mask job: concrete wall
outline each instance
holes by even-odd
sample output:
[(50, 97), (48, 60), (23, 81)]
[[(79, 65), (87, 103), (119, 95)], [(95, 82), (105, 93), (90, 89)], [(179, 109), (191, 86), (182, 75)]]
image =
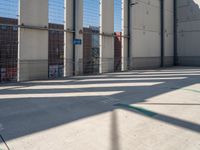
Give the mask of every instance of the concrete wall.
[(114, 70), (114, 37), (111, 35), (114, 35), (114, 0), (101, 0), (100, 3), (100, 41), (100, 73), (109, 72), (113, 72)]
[[(130, 53), (131, 57), (130, 64), (132, 69), (136, 69), (155, 68), (160, 67), (161, 63), (161, 9), (160, 0), (131, 0), (131, 4), (135, 4), (130, 7)], [(44, 30), (21, 28), (19, 31), (19, 60), (18, 65), (19, 69), (18, 74), (19, 80), (45, 79), (48, 75), (48, 31)], [(113, 38), (114, 30), (114, 0), (101, 0), (100, 3), (101, 8), (100, 15), (100, 35), (100, 73), (107, 72), (114, 72), (114, 36)], [(182, 65), (183, 59), (189, 60), (194, 54), (187, 51), (188, 47), (193, 46), (195, 50), (199, 46), (197, 41), (195, 41), (196, 46), (193, 45), (194, 41), (187, 42), (193, 35), (195, 38), (197, 33), (191, 32), (186, 32), (186, 29), (191, 28), (191, 24), (196, 30), (198, 24), (190, 23), (195, 19), (190, 19), (194, 17), (198, 18), (196, 8), (193, 1), (190, 4), (190, 0), (178, 0), (178, 26), (179, 37), (178, 42), (179, 56), (179, 60)], [(43, 27), (48, 26), (48, 0), (20, 0), (20, 19), (18, 23), (33, 26), (38, 26)], [(73, 63), (75, 63), (75, 75), (80, 75), (83, 71), (83, 45), (75, 45), (75, 62), (73, 62), (73, 32), (65, 32), (64, 68), (64, 76), (71, 76), (73, 73)], [(173, 65), (173, 60), (174, 51), (173, 47), (174, 43), (173, 38), (174, 38), (173, 31), (173, 0), (164, 0), (164, 66), (169, 66)], [(75, 18), (75, 38), (83, 40), (83, 35), (81, 31), (83, 31), (83, 0), (76, 0), (76, 14), (74, 19), (73, 16), (73, 0), (65, 0), (65, 30), (73, 31), (73, 21)], [(128, 12), (127, 14), (128, 7), (127, 0), (122, 0), (123, 4), (122, 6), (123, 18), (122, 22), (123, 28), (122, 35), (124, 36), (122, 39), (122, 71), (127, 70), (127, 56), (128, 40), (126, 36), (128, 36)], [(181, 46), (185, 44), (188, 46)]]
[[(18, 33), (19, 39), (18, 63), (18, 81), (22, 81), (40, 79), (47, 79), (48, 77), (48, 30), (31, 29), (25, 28), (20, 28)], [(19, 25), (43, 27), (48, 27), (48, 0), (20, 0), (19, 9)]]
[[(178, 59), (178, 63), (179, 65), (196, 66), (200, 66), (200, 41), (199, 43), (200, 35), (200, 12), (199, 5), (196, 4), (194, 0), (177, 0), (177, 18), (178, 36), (177, 41)], [(197, 0), (195, 1), (198, 2)]]
[(160, 22), (160, 0), (142, 0), (138, 1), (136, 0), (132, 0), (131, 3), (136, 5), (132, 5), (131, 10), (131, 40), (131, 68), (136, 69), (155, 68), (160, 66), (161, 47), (160, 42), (161, 37), (160, 36), (160, 31), (161, 27)]
[(164, 66), (173, 66), (174, 64), (174, 0), (164, 0)]
[[(131, 63), (131, 68), (136, 69), (157, 68), (161, 66), (161, 4), (160, 0), (139, 0), (141, 1), (136, 0), (132, 0), (131, 3), (134, 4), (131, 8)], [(173, 65), (173, 0), (164, 0), (164, 50), (164, 66), (169, 66)]]

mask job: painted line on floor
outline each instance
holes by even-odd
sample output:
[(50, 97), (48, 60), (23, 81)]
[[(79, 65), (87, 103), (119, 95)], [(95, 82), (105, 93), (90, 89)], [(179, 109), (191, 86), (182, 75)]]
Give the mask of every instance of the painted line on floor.
[(129, 105), (125, 104), (117, 103), (119, 104), (115, 104), (114, 106), (128, 109), (136, 111), (150, 117), (153, 117), (157, 115), (157, 113), (151, 111), (143, 108)]
[(200, 93), (200, 91), (199, 90), (191, 89), (184, 89), (182, 90), (194, 92), (196, 93)]

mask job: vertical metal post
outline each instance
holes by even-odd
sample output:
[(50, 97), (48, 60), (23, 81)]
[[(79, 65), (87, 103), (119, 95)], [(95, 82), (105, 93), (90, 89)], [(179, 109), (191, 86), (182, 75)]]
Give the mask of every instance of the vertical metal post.
[(174, 0), (174, 66), (176, 66), (178, 62), (177, 61), (178, 56), (177, 51), (177, 0)]
[(1, 61), (0, 64), (0, 83), (1, 81), (1, 67), (2, 69), (1, 65)]
[(160, 0), (160, 14), (161, 28), (161, 67), (165, 66), (164, 65), (164, 0)]
[[(73, 32), (74, 30), (73, 35), (73, 41), (76, 37), (76, 0), (74, 0), (73, 3)], [(76, 67), (75, 69), (76, 65), (76, 57), (75, 59), (76, 55), (76, 48), (74, 42), (73, 44), (73, 63), (72, 61), (73, 65), (73, 76), (75, 75)]]
[(131, 0), (128, 0), (128, 39), (127, 52), (127, 56), (128, 54), (127, 59), (128, 57), (127, 64), (128, 67), (127, 68), (129, 71), (130, 67), (131, 63), (130, 65), (131, 60), (130, 62), (131, 57), (130, 46), (131, 48), (130, 43), (130, 34), (131, 20), (131, 13), (130, 15), (131, 11), (130, 9), (131, 5)]

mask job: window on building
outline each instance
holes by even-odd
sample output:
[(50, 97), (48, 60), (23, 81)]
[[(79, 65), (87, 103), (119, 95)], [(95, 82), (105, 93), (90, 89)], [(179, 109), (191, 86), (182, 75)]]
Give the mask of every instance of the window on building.
[(7, 26), (5, 25), (1, 25), (1, 29), (3, 30), (7, 30)]

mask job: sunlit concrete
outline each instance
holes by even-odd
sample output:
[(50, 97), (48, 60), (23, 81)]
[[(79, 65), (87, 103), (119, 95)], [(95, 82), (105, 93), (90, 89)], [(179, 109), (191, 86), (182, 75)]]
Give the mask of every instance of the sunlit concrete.
[(198, 39), (200, 38), (200, 31), (199, 33), (200, 25), (200, 10), (199, 6), (200, 2), (199, 0), (177, 0), (177, 43), (178, 57), (177, 62), (179, 65), (192, 66), (200, 66), (200, 53), (199, 49), (200, 43)]
[(100, 62), (99, 66), (100, 70), (99, 69), (100, 73), (111, 72), (115, 71), (114, 70), (114, 37), (112, 36), (114, 32), (114, 0), (100, 0), (100, 39)]
[(115, 94), (117, 94), (122, 92), (124, 91), (113, 91), (111, 92), (80, 92), (68, 93), (64, 93), (48, 94), (22, 94), (10, 95), (12, 94), (6, 95), (8, 94), (3, 95), (3, 93), (0, 98), (1, 99), (5, 99), (3, 100), (7, 99), (22, 98), (40, 98), (55, 97), (76, 97), (89, 96), (87, 95), (94, 96), (109, 96)]
[(18, 37), (19, 41), (18, 48), (18, 70), (17, 68), (18, 74), (17, 81), (26, 81), (43, 79), (47, 79), (48, 77), (48, 30), (42, 30), (38, 28), (47, 28), (48, 26), (48, 0), (19, 0), (19, 25), (29, 26), (35, 28), (19, 28)]
[[(4, 138), (10, 149), (31, 150), (62, 150), (66, 149), (75, 150), (173, 150), (200, 150), (200, 68), (189, 68), (176, 67), (156, 70), (142, 70), (128, 72), (107, 74), (87, 77), (82, 76), (65, 79), (46, 81), (38, 81), (7, 84), (0, 85), (0, 133)], [(6, 150), (5, 144), (0, 139), (0, 149)], [(131, 108), (126, 108), (115, 106), (118, 104), (127, 104)], [(143, 108), (144, 112), (132, 108), (132, 106), (139, 108)], [(154, 115), (148, 115), (145, 111), (153, 113)]]
[[(83, 34), (81, 34), (81, 31), (83, 31), (83, 0), (76, 0), (75, 3), (76, 6), (75, 7), (76, 11), (75, 16), (75, 23), (76, 21), (75, 30), (75, 38), (77, 39), (81, 39), (79, 40), (83, 41)], [(75, 45), (75, 75), (81, 75), (83, 71), (83, 44), (79, 45)]]
[(78, 82), (95, 81), (93, 82), (98, 81), (136, 81), (147, 80), (145, 81), (149, 80), (147, 81), (156, 80), (176, 80), (177, 78), (177, 80), (181, 79), (185, 79), (187, 77), (174, 77), (170, 78), (172, 77), (164, 78), (160, 77), (162, 78), (123, 78), (119, 79), (121, 78), (116, 78), (102, 79), (84, 79)]
[(124, 71), (128, 70), (127, 66), (128, 64), (128, 37), (127, 39), (128, 33), (128, 3), (127, 5), (128, 1), (126, 0), (122, 0), (122, 37), (123, 35), (122, 40), (122, 63), (121, 68), (122, 66), (121, 70)]
[(150, 82), (146, 83), (104, 83), (94, 84), (96, 83), (92, 84), (78, 84), (66, 85), (68, 86), (64, 85), (58, 85), (60, 86), (51, 85), (39, 85), (27, 87), (22, 87), (18, 89), (25, 89), (23, 90), (29, 89), (27, 90), (34, 89), (39, 89), (43, 90), (48, 89), (76, 89), (93, 88), (101, 88), (99, 87), (106, 88), (110, 88), (108, 87), (112, 88), (119, 87), (124, 87), (141, 86), (150, 86), (158, 84), (160, 84), (163, 82)]
[(131, 21), (130, 28), (130, 46), (131, 54), (130, 64), (131, 68), (137, 69), (150, 68), (155, 68), (160, 66), (161, 46), (160, 41), (161, 37), (160, 33), (161, 29), (160, 18), (160, 0), (155, 0), (143, 1), (145, 0), (140, 1), (132, 0), (132, 3), (137, 2), (136, 4), (132, 6), (130, 12), (131, 18), (130, 23)]
[[(64, 76), (72, 76), (73, 74), (73, 42), (72, 44), (73, 38), (73, 32), (64, 32)], [(73, 21), (75, 18), (73, 16), (73, 0), (64, 0), (64, 18), (64, 28), (65, 30), (69, 30), (73, 31)]]
[(59, 93), (51, 94), (53, 93), (49, 94), (51, 93), (41, 94), (42, 93), (38, 94), (19, 94), (15, 95), (7, 94), (2, 94), (0, 98), (0, 100), (3, 99), (10, 99), (25, 98), (46, 98), (61, 97), (59, 98), (64, 97), (81, 97), (85, 96), (85, 97), (89, 95), (92, 96), (109, 96), (114, 94), (118, 94), (124, 91), (116, 91), (108, 92), (104, 91), (106, 92), (81, 92), (65, 93)]

